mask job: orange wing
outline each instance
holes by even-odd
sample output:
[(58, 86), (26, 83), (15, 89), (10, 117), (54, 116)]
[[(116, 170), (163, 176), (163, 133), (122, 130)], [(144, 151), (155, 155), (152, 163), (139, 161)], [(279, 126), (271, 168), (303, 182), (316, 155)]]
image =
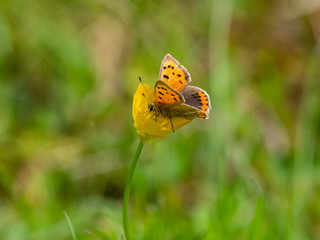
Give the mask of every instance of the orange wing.
[(188, 72), (185, 67), (184, 67), (175, 59), (169, 54), (167, 54), (164, 58), (162, 62), (160, 70), (159, 79), (165, 83), (173, 89), (179, 92), (184, 88), (191, 82), (191, 78)]
[(154, 104), (160, 107), (164, 105), (169, 105), (183, 103), (184, 101), (184, 99), (182, 95), (173, 89), (165, 83), (162, 81), (157, 81), (155, 86), (154, 99)]
[(211, 105), (209, 95), (203, 90), (197, 87), (193, 86), (188, 86), (182, 90), (181, 93), (183, 96), (185, 100), (185, 104), (193, 107), (199, 110), (203, 113), (199, 115), (202, 118), (207, 118), (209, 113), (210, 108), (211, 110)]

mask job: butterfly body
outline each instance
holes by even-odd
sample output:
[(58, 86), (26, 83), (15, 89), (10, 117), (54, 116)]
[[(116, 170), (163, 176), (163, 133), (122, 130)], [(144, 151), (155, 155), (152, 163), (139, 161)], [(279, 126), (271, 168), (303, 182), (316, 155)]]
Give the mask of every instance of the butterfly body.
[(209, 111), (211, 107), (209, 95), (203, 90), (194, 86), (189, 86), (191, 78), (187, 70), (175, 59), (168, 53), (163, 59), (160, 70), (159, 79), (155, 84), (153, 104), (148, 106), (149, 110), (152, 109), (156, 116), (159, 115), (168, 118), (182, 117), (187, 119), (200, 118), (208, 118)]

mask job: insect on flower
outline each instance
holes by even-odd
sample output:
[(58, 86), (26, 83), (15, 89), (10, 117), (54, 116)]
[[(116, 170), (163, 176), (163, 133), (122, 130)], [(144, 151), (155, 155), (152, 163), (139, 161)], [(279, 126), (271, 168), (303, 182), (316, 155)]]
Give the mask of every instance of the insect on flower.
[(187, 70), (175, 59), (169, 54), (167, 54), (162, 61), (160, 70), (159, 79), (156, 83), (154, 89), (147, 85), (141, 82), (134, 96), (133, 103), (133, 111), (134, 125), (142, 140), (146, 140), (161, 139), (166, 138), (168, 134), (180, 128), (196, 118), (200, 118), (207, 119), (211, 107), (209, 95), (203, 90), (194, 86), (189, 86), (191, 78)]

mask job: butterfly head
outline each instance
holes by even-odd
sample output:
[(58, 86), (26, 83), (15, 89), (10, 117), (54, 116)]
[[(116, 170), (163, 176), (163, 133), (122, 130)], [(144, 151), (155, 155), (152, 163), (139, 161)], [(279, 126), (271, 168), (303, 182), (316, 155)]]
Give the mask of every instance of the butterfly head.
[(154, 104), (148, 104), (148, 108), (150, 112), (154, 112), (155, 111), (155, 107)]

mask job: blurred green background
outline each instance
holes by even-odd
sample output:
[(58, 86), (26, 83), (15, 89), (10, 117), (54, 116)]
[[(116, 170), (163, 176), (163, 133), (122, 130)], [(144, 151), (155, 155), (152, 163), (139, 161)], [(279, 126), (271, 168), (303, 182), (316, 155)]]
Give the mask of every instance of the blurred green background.
[(144, 147), (134, 179), (129, 213), (132, 234), (138, 239), (150, 240), (279, 239), (320, 239), (320, 17), (319, 1), (287, 0), (198, 1), (86, 0), (51, 1), (47, 0), (1, 0), (0, 5), (0, 239), (11, 240), (30, 239), (73, 239), (62, 210), (67, 211), (79, 239), (121, 239), (122, 233), (121, 217), (122, 199), (128, 169), (138, 144), (131, 113), (133, 95), (139, 83), (138, 76), (147, 84), (154, 86), (162, 59), (168, 52), (187, 68), (193, 80), (192, 84), (205, 89), (211, 97), (213, 107), (208, 121), (197, 119), (162, 141), (148, 144)]

